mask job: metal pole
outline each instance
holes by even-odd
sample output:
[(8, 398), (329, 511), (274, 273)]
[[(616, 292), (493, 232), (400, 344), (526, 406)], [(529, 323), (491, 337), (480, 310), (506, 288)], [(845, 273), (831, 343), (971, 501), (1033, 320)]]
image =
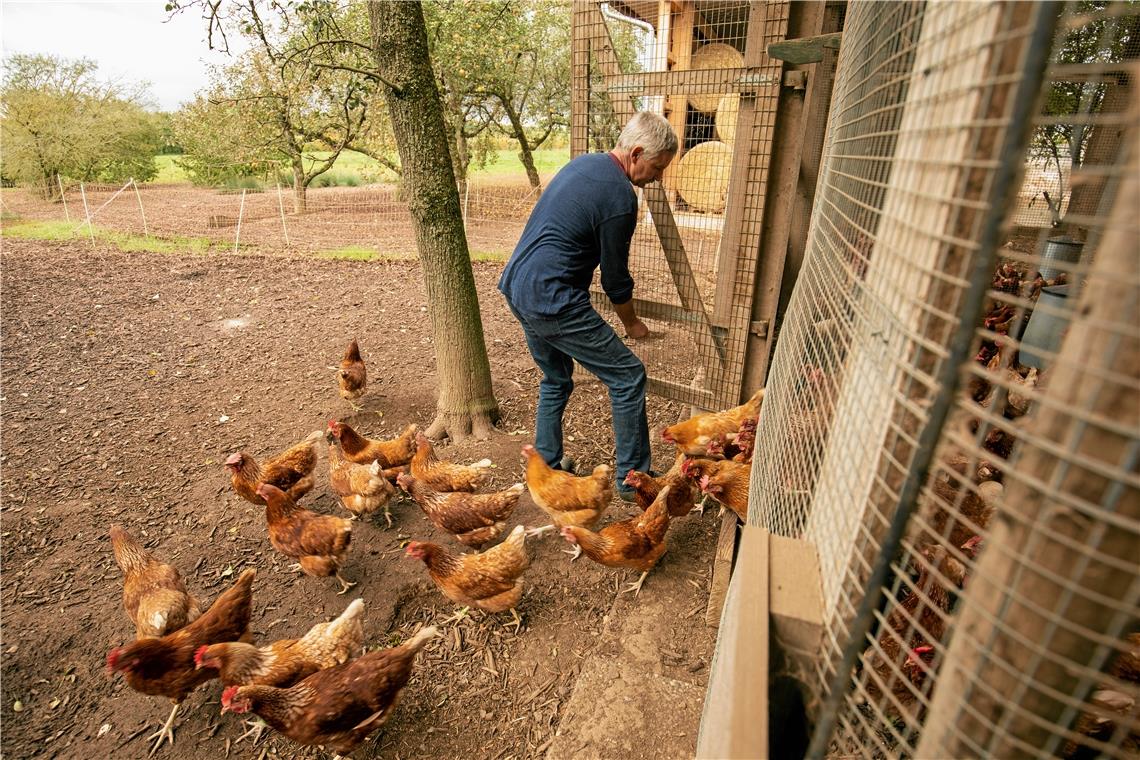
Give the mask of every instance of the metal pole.
[(148, 227), (145, 215), (145, 211), (141, 197), (141, 194), (136, 182), (135, 182), (132, 177), (131, 182), (134, 187), (135, 192), (138, 202), (144, 230), (144, 236), (149, 237)]
[(285, 214), (283, 206), (283, 197), (280, 183), (277, 181), (277, 191), (279, 203), (279, 207), (280, 215), (285, 242), (287, 247), (290, 245), (287, 228)]
[(82, 197), (85, 214), (86, 224), (87, 225), (92, 248), (95, 248), (95, 244), (90, 213), (85, 194), (85, 187), (83, 182), (80, 183), (81, 197)]
[(239, 215), (236, 226), (235, 239), (234, 253), (238, 253), (238, 248), (240, 237), (241, 226), (244, 212), (244, 206), (246, 194), (246, 188), (243, 188), (242, 191), (239, 209)]
[(809, 760), (825, 760), (840, 709), (851, 682), (850, 676), (859, 655), (867, 646), (867, 637), (882, 595), (891, 564), (898, 551), (909, 520), (915, 509), (920, 488), (927, 481), (930, 464), (948, 414), (958, 394), (963, 364), (968, 360), (974, 335), (986, 302), (1009, 199), (1017, 190), (1025, 144), (1033, 121), (1040, 85), (1052, 46), (1054, 29), (1061, 7), (1060, 1), (1038, 5), (1033, 29), (1027, 41), (1022, 77), (1018, 84), (999, 156), (1004, 157), (995, 172), (969, 285), (964, 291), (958, 326), (949, 344), (949, 355), (940, 368), (937, 379), (942, 391), (933, 402), (927, 424), (919, 436), (917, 449), (899, 495), (891, 521), (844, 648), (841, 661), (829, 685), (829, 691), (805, 758)]
[(63, 204), (65, 212), (65, 217), (67, 222), (70, 223), (70, 217), (61, 176), (57, 173), (57, 183), (58, 183), (61, 195), (61, 200)]

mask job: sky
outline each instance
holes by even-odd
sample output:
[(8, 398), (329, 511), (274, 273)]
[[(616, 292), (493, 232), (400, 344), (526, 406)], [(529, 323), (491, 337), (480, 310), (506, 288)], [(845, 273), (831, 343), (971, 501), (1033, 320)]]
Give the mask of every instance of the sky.
[(98, 79), (105, 81), (116, 79), (124, 82), (149, 84), (150, 107), (173, 112), (183, 103), (193, 99), (194, 93), (208, 84), (207, 64), (225, 64), (229, 59), (223, 54), (207, 50), (206, 27), (197, 9), (192, 8), (175, 16), (168, 23), (163, 0), (144, 0), (140, 2), (56, 2), (48, 0), (0, 0), (0, 48), (5, 56), (14, 53), (51, 54), (67, 58), (91, 58), (98, 64)]

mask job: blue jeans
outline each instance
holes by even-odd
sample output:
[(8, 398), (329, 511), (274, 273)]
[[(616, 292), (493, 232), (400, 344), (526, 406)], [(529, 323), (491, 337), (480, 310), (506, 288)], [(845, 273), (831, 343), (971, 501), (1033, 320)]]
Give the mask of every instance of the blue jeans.
[(616, 453), (616, 479), (619, 486), (629, 470), (649, 471), (651, 454), (646, 409), (646, 371), (643, 363), (625, 344), (606, 321), (590, 306), (554, 316), (524, 315), (508, 304), (522, 326), (529, 350), (537, 366), (542, 372), (535, 424), (535, 448), (548, 464), (556, 466), (563, 456), (563, 437), (562, 418), (573, 388), (573, 361), (577, 361), (606, 385), (610, 396)]

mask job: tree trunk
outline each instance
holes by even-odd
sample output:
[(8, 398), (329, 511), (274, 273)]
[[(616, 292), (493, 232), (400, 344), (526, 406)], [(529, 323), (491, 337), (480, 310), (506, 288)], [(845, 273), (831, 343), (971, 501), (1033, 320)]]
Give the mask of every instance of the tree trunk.
[(451, 160), (442, 106), (430, 63), (426, 31), (420, 3), (407, 2), (370, 2), (369, 7), (372, 43), (403, 168), (403, 178), (424, 274), (439, 376), (438, 414), (426, 431), (429, 436), (446, 435), (458, 441), (473, 433), (478, 438), (488, 437), (500, 414), (493, 392), (477, 296)]
[(292, 163), (293, 179), (293, 202), (295, 214), (301, 214), (305, 212), (306, 208), (306, 188), (303, 164), (301, 156), (293, 157)]
[[(464, 118), (458, 96), (453, 89), (447, 88), (446, 95), (447, 110), (451, 117), (451, 127), (447, 129), (451, 139), (449, 143), (455, 147), (452, 156), (452, 164), (455, 177), (457, 181), (457, 190), (461, 198), (465, 193), (468, 179), (467, 172), (470, 161), (470, 154), (467, 143), (467, 139), (464, 128)], [(449, 123), (445, 119), (445, 128)]]
[(533, 152), (529, 143), (524, 127), (518, 114), (509, 99), (498, 96), (511, 124), (512, 130), (520, 148), (519, 156), (527, 173), (528, 179), (532, 188), (540, 189), (541, 183), (534, 161)]

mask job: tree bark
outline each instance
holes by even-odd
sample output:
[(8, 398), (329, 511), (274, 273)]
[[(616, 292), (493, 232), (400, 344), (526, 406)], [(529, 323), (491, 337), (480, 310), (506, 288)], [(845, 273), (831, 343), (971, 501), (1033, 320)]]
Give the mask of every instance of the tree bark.
[(375, 2), (368, 4), (373, 47), (403, 168), (403, 178), (423, 269), (437, 362), (439, 393), (436, 417), (426, 431), (429, 436), (445, 435), (459, 441), (471, 434), (486, 439), (501, 413), (493, 393), (478, 301), (451, 160), (441, 101), (429, 59), (427, 35), (421, 5), (413, 2)]
[(531, 187), (537, 189), (541, 188), (541, 181), (534, 162), (533, 153), (520, 118), (509, 98), (498, 97), (511, 124), (512, 130), (520, 148), (519, 156), (525, 168)]
[(301, 214), (305, 212), (306, 208), (306, 187), (303, 161), (300, 155), (296, 155), (292, 159), (293, 183), (293, 202), (295, 214)]

